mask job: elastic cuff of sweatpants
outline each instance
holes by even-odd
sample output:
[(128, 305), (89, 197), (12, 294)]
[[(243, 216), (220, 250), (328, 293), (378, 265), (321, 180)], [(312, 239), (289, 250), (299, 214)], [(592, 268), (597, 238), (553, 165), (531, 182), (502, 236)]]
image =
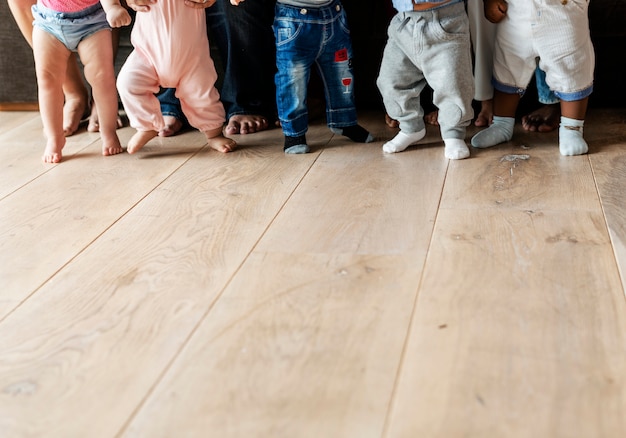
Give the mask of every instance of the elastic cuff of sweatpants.
[(440, 129), (442, 139), (459, 139), (464, 140), (466, 135), (466, 126), (461, 126), (447, 127), (441, 126)]

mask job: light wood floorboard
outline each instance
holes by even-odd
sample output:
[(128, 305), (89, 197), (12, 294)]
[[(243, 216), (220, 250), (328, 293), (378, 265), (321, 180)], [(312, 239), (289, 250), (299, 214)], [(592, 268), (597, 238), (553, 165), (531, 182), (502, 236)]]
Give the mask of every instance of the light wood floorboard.
[[(430, 127), (424, 144), (393, 156), (381, 153), (381, 144), (396, 133), (384, 125), (383, 113), (364, 113), (360, 121), (379, 137), (374, 144), (354, 144), (334, 135), (318, 120), (307, 134), (313, 153), (299, 156), (284, 155), (280, 129), (236, 138), (241, 148), (230, 155), (209, 150), (201, 133), (189, 132), (167, 139), (157, 139), (138, 154), (101, 157), (99, 135), (83, 132), (69, 138), (61, 165), (42, 165), (43, 140), (39, 115), (32, 112), (0, 112), (0, 143), (4, 159), (0, 172), (0, 437), (479, 437), (622, 438), (626, 433), (626, 308), (624, 293), (626, 265), (626, 109), (591, 110), (585, 130), (591, 154), (578, 157), (560, 157), (555, 134), (534, 134), (517, 131), (514, 141), (488, 150), (473, 150), (470, 160), (446, 161), (437, 129)], [(118, 132), (124, 144), (133, 132), (126, 127)]]

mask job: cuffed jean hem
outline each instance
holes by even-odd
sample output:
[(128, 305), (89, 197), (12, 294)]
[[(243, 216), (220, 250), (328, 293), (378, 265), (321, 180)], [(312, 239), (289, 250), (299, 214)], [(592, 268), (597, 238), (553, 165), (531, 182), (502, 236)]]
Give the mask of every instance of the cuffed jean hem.
[(585, 89), (574, 92), (569, 92), (565, 93), (556, 91), (553, 93), (561, 100), (567, 102), (583, 100), (591, 95), (593, 91), (593, 84)]

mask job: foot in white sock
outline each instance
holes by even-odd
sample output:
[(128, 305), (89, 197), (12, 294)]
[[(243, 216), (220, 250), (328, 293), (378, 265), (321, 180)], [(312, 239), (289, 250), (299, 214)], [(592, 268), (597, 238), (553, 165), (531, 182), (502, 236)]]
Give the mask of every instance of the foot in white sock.
[(445, 157), (449, 159), (456, 160), (468, 158), (470, 156), (470, 152), (464, 140), (460, 139), (444, 139), (445, 151)]
[(588, 151), (588, 146), (583, 137), (583, 127), (584, 121), (569, 118), (561, 116), (561, 119), (559, 131), (559, 147), (561, 155), (570, 156), (586, 154)]
[(401, 131), (391, 140), (387, 142), (383, 145), (383, 151), (387, 153), (394, 153), (403, 151), (409, 146), (416, 143), (425, 137), (426, 133), (426, 129), (425, 128), (415, 133), (407, 134)]
[(471, 145), (477, 148), (485, 148), (494, 146), (498, 144), (506, 142), (512, 139), (515, 121), (515, 118), (509, 117), (493, 116), (493, 123), (487, 128), (474, 135), (471, 141)]

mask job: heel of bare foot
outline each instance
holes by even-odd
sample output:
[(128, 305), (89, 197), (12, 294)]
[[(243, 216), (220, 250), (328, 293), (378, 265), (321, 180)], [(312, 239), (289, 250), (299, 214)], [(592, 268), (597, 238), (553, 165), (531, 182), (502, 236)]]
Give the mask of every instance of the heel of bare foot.
[(133, 154), (137, 152), (143, 148), (149, 141), (158, 135), (158, 131), (154, 131), (137, 131), (129, 141), (128, 143), (127, 150), (129, 154)]
[(204, 131), (209, 147), (217, 151), (224, 153), (232, 152), (236, 147), (237, 145), (235, 141), (231, 139), (224, 136), (222, 132), (222, 128), (217, 128), (209, 131)]
[(78, 130), (80, 123), (86, 113), (87, 107), (87, 101), (86, 97), (73, 97), (69, 98), (66, 98), (63, 108), (63, 131), (65, 136), (71, 136)]
[(175, 117), (173, 116), (163, 116), (164, 124), (164, 128), (158, 132), (159, 137), (168, 137), (173, 136), (179, 133), (183, 127), (183, 122)]
[(57, 163), (61, 162), (62, 158), (62, 150), (65, 144), (65, 138), (54, 140), (48, 140), (42, 157), (42, 161), (46, 163)]
[(238, 114), (231, 116), (225, 129), (225, 133), (228, 135), (243, 134), (249, 134), (259, 132), (268, 129), (269, 125), (267, 118), (259, 115)]
[[(96, 107), (92, 101), (91, 111), (88, 122), (87, 131), (90, 132), (100, 132), (100, 126), (98, 114)], [(117, 116), (116, 125), (118, 129), (123, 128), (123, 122), (119, 114)]]

